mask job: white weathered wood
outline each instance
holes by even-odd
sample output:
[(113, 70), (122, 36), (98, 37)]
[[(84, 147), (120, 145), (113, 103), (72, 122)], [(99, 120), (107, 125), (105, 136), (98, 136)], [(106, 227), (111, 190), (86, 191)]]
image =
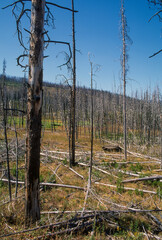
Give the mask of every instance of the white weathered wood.
[[(117, 186), (115, 185), (106, 184), (97, 182), (95, 182), (95, 184), (100, 185), (106, 186), (112, 188), (117, 188)], [(157, 194), (155, 191), (145, 190), (143, 189), (139, 189), (137, 190), (143, 192), (144, 193)], [(136, 191), (137, 189), (128, 187), (124, 187), (124, 190), (127, 190)]]
[[(161, 160), (157, 158), (145, 155), (143, 155), (139, 153), (137, 153), (130, 151), (127, 150), (127, 154), (128, 153), (134, 156), (141, 158), (146, 158), (151, 159), (157, 161), (161, 163)], [(114, 143), (113, 143), (110, 141), (103, 139), (102, 140), (102, 141), (110, 143), (113, 145), (117, 145)], [(125, 149), (120, 146), (120, 147), (123, 151)]]
[(140, 174), (136, 174), (131, 172), (125, 171), (119, 169), (114, 171), (120, 172), (127, 175), (134, 176), (138, 177), (139, 175)]
[[(84, 179), (84, 177), (73, 169), (69, 167), (69, 171), (70, 170), (82, 179)], [(65, 165), (64, 164), (64, 166), (65, 166)]]
[[(106, 171), (97, 167), (93, 166), (91, 167), (105, 174), (112, 176), (116, 178), (118, 178), (118, 176), (113, 175), (113, 174)], [(78, 163), (79, 165), (89, 167), (89, 165), (82, 163)]]
[[(126, 211), (126, 213), (131, 211), (132, 212), (133, 210), (115, 210), (117, 211), (111, 210), (99, 210), (95, 209), (97, 210), (85, 210), (84, 213), (89, 213), (104, 214), (121, 213), (125, 213)], [(58, 214), (62, 213), (67, 214), (71, 214), (76, 213), (74, 214), (78, 213), (78, 214), (82, 213), (82, 210), (65, 211), (59, 211), (59, 210), (57, 211), (43, 211), (41, 212), (42, 216), (44, 214)], [(135, 212), (137, 211), (143, 213), (155, 212), (159, 212), (162, 211), (162, 210), (152, 209), (134, 209), (134, 213)]]
[[(63, 161), (64, 160), (66, 159), (54, 156), (49, 155), (48, 157), (59, 160)], [(47, 156), (47, 155), (41, 152), (40, 155), (43, 156)]]
[(162, 179), (162, 176), (150, 176), (152, 177), (147, 177), (141, 178), (131, 179), (123, 180), (122, 183), (126, 183), (133, 182), (141, 181), (154, 180), (158, 180)]
[(50, 169), (53, 173), (61, 182), (62, 183), (63, 183), (62, 179), (57, 175), (56, 171), (54, 171), (51, 167), (47, 166), (47, 164), (42, 161), (40, 162), (45, 165), (48, 169)]
[[(40, 183), (40, 186), (44, 186), (57, 187), (70, 188), (74, 189), (83, 190), (84, 192), (85, 189), (83, 187), (70, 185), (62, 184), (48, 183), (42, 183), (44, 182)], [(18, 184), (22, 185), (25, 184), (23, 181), (18, 181)], [(7, 179), (1, 179), (1, 181), (5, 182), (9, 182), (8, 181)], [(16, 181), (15, 180), (11, 180), (12, 185), (13, 184), (16, 184)]]

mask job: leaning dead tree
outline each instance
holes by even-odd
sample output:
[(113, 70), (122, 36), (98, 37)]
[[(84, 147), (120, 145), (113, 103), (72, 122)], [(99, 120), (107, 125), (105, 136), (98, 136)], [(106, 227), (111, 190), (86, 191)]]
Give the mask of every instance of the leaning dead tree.
[[(44, 49), (47, 48), (49, 43), (64, 44), (68, 46), (70, 54), (67, 59), (67, 61), (64, 65), (68, 65), (71, 59), (71, 52), (70, 43), (66, 42), (58, 41), (54, 41), (49, 38), (48, 32), (44, 30), (44, 25), (50, 25), (49, 20), (53, 23), (54, 19), (52, 12), (50, 10), (49, 6), (53, 6), (74, 12), (78, 12), (66, 7), (65, 7), (43, 0), (18, 0), (4, 8), (13, 7), (12, 11), (16, 19), (16, 23), (18, 36), (19, 41), (24, 50), (23, 54), (17, 58), (17, 62), (23, 69), (29, 68), (28, 86), (27, 95), (27, 128), (26, 151), (26, 171), (25, 186), (26, 186), (25, 193), (25, 211), (26, 225), (33, 223), (40, 219), (39, 180), (40, 158), (41, 125), (42, 105), (42, 97), (43, 67)], [(29, 34), (30, 40), (30, 49), (28, 50), (23, 41), (23, 36), (21, 28), (21, 21), (23, 16), (27, 16), (30, 21), (30, 31), (25, 29), (25, 31)], [(25, 57), (29, 57), (29, 65), (23, 65), (22, 62)], [(15, 12), (18, 4), (21, 4), (20, 13), (18, 16)], [(31, 2), (31, 8), (25, 8), (25, 2)], [(27, 14), (31, 11), (31, 17)], [(44, 39), (46, 36), (47, 40)]]

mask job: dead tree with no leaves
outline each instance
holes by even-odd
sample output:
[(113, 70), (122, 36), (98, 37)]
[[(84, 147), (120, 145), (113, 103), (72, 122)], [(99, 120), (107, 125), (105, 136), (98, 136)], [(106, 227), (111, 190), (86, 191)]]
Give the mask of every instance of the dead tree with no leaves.
[(127, 23), (125, 15), (124, 2), (124, 0), (121, 0), (121, 21), (122, 27), (121, 25), (122, 37), (123, 46), (122, 53), (122, 57), (121, 55), (122, 61), (122, 69), (123, 87), (123, 123), (124, 141), (124, 149), (125, 161), (127, 158), (127, 134), (126, 117), (126, 78), (127, 70), (128, 70), (126, 65), (127, 63), (128, 58), (127, 54), (126, 41), (129, 40), (130, 42), (130, 39), (127, 34)]
[(8, 182), (9, 196), (11, 202), (12, 199), (11, 189), (10, 176), (10, 172), (9, 155), (9, 148), (8, 144), (7, 129), (7, 112), (6, 93), (5, 79), (6, 75), (6, 62), (4, 59), (3, 64), (3, 71), (1, 87), (1, 93), (2, 107), (3, 121), (4, 135), (5, 139), (6, 155), (7, 171), (8, 178)]
[(70, 147), (71, 145), (70, 163), (70, 167), (74, 165), (75, 165), (75, 121), (76, 99), (76, 59), (75, 42), (75, 27), (74, 10), (74, 0), (72, 0), (72, 28), (73, 46), (73, 67), (72, 71), (73, 77), (73, 81), (71, 101), (71, 133), (71, 142)]
[(89, 168), (89, 180), (88, 185), (90, 189), (91, 187), (92, 170), (93, 162), (93, 151), (94, 135), (94, 97), (93, 84), (95, 72), (99, 71), (100, 67), (101, 66), (96, 64), (94, 65), (91, 58), (91, 54), (89, 53), (88, 55), (90, 64), (91, 72), (90, 71), (91, 83), (91, 114), (90, 118), (91, 126), (91, 154)]
[[(54, 21), (54, 17), (49, 8), (49, 5), (54, 6), (71, 11), (78, 12), (44, 0), (18, 0), (11, 4), (5, 7), (5, 8), (13, 6), (13, 10), (12, 11), (16, 19), (16, 23), (18, 35), (18, 39), (20, 43), (24, 50), (24, 54), (20, 55), (17, 59), (17, 64), (25, 69), (29, 67), (28, 89), (27, 94), (27, 128), (26, 151), (26, 177), (25, 181), (26, 185), (25, 196), (25, 211), (26, 225), (30, 225), (30, 223), (33, 223), (40, 219), (40, 212), (39, 189), (39, 180), (40, 158), (41, 125), (42, 105), (42, 92), (43, 70), (43, 54), (44, 50), (48, 45), (49, 43), (62, 44), (68, 45), (70, 53), (66, 63), (62, 65), (67, 65), (71, 59), (71, 50), (69, 42), (55, 41), (51, 41), (48, 35), (48, 32), (44, 30), (44, 23), (49, 24), (49, 20)], [(23, 42), (23, 37), (20, 25), (22, 17), (25, 15), (30, 19), (31, 23), (31, 27), (30, 31), (24, 29), (30, 36), (30, 50), (28, 55), (28, 50), (25, 46)], [(25, 57), (29, 57), (29, 65), (25, 65), (25, 66), (20, 63), (21, 59), (24, 59)], [(20, 3), (22, 7), (19, 16), (15, 13), (16, 6)], [(31, 2), (31, 9), (25, 9), (25, 2)], [(31, 20), (28, 14), (28, 12), (31, 12)], [(44, 41), (44, 36), (46, 36), (48, 40)], [(45, 6), (47, 10), (45, 19)]]
[(41, 128), (41, 123), (42, 101), (42, 92), (43, 70), (43, 58), (44, 38), (43, 34), (44, 30), (44, 21), (45, 1), (41, 0), (32, 0), (31, 15), (30, 49), (29, 60), (29, 68), (28, 91), (27, 114), (27, 133), (26, 146), (27, 144), (26, 153), (26, 188), (25, 192), (26, 196), (25, 198), (26, 202), (25, 206), (26, 214), (26, 225), (30, 224), (30, 221), (34, 222), (40, 218), (39, 190), (39, 179), (40, 157), (40, 150)]

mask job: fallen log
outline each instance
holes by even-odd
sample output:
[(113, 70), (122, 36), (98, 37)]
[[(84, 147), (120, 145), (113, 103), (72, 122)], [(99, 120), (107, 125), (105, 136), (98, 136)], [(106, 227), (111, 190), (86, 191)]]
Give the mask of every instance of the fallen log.
[[(112, 174), (112, 172), (110, 173), (104, 170), (94, 166), (92, 166), (92, 168), (97, 170), (105, 174), (112, 176), (116, 178), (120, 178), (119, 177)], [(89, 165), (82, 163), (78, 163), (78, 165), (82, 166), (89, 167)]]
[[(162, 210), (162, 209), (136, 209), (120, 210), (121, 209), (117, 210), (90, 210), (86, 210), (85, 209), (84, 214), (97, 214), (101, 215), (104, 214), (108, 214), (125, 213), (132, 213), (130, 212), (144, 213), (157, 212), (161, 212)], [(66, 211), (61, 211), (57, 210), (59, 211), (47, 211), (41, 212), (42, 216), (44, 214), (58, 214), (62, 213), (67, 214), (81, 214), (82, 212), (82, 210)]]
[[(112, 188), (117, 188), (117, 186), (115, 185), (106, 184), (97, 182), (95, 182), (95, 184), (100, 185), (106, 186)], [(137, 190), (144, 193), (157, 194), (157, 192), (148, 190), (139, 189)], [(128, 190), (135, 191), (138, 189), (128, 187), (124, 187), (124, 190)]]
[(118, 146), (104, 146), (101, 148), (105, 151), (110, 152), (122, 152), (122, 151), (121, 147), (117, 145)]
[[(2, 238), (16, 235), (21, 234), (22, 234), (38, 230), (47, 228), (51, 229), (56, 228), (60, 229), (60, 228), (69, 226), (69, 224), (74, 222), (75, 224), (78, 221), (92, 219), (95, 217), (96, 217), (96, 213), (93, 213), (93, 214), (86, 216), (73, 218), (66, 221), (60, 222), (55, 223), (41, 226), (36, 227), (31, 229), (27, 229), (16, 232), (6, 234), (2, 235), (0, 235), (0, 238)], [(36, 239), (38, 239), (37, 237)], [(94, 224), (94, 221), (93, 222)], [(47, 238), (47, 235), (46, 236)]]
[[(70, 185), (61, 184), (49, 183), (45, 183), (41, 182), (40, 185), (41, 186), (45, 186), (56, 187), (60, 187), (69, 188), (76, 189), (84, 191), (85, 189), (82, 187)], [(22, 181), (18, 181), (18, 184), (23, 185), (26, 183)], [(10, 180), (11, 184), (16, 184), (16, 181), (14, 180)], [(8, 182), (8, 179), (1, 179), (1, 181), (6, 182)]]
[(141, 181), (154, 180), (158, 180), (162, 179), (162, 176), (153, 176), (149, 177), (146, 177), (133, 179), (123, 180), (122, 183), (126, 183), (133, 182)]
[(133, 173), (131, 172), (118, 169), (118, 170), (115, 169), (114, 171), (123, 173), (124, 174), (137, 177), (139, 176), (139, 174)]
[(41, 156), (45, 156), (46, 157), (47, 156), (54, 159), (61, 160), (62, 160), (62, 161), (66, 159), (58, 157), (45, 154), (41, 152), (40, 154)]
[(162, 240), (162, 237), (160, 237), (151, 233), (146, 233), (148, 234), (141, 232), (140, 233), (140, 234), (146, 236), (150, 238), (148, 239), (153, 239), (153, 240), (157, 239), (158, 240)]
[[(141, 158), (145, 158), (154, 160), (158, 162), (161, 162), (161, 160), (157, 158), (145, 155), (143, 155), (139, 153), (132, 152), (127, 150), (127, 154), (128, 153), (134, 156)], [(107, 140), (103, 139), (101, 140), (108, 143), (109, 143), (115, 146), (115, 143), (113, 143)], [(120, 146), (118, 146), (122, 149), (120, 150), (124, 150), (124, 148)]]
[(153, 220), (156, 224), (156, 226), (157, 224), (160, 230), (161, 232), (162, 230), (162, 224), (155, 216), (150, 213), (147, 213), (147, 216)]

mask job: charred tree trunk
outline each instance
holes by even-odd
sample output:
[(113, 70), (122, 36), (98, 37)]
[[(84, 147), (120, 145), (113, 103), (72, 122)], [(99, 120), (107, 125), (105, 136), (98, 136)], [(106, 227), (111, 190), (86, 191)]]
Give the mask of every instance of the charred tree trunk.
[(160, 150), (161, 154), (160, 152), (161, 157), (160, 155), (161, 161), (161, 170), (162, 168), (162, 111), (160, 114), (160, 145), (161, 145)]
[(15, 134), (15, 138), (16, 142), (15, 140), (16, 147), (15, 145), (16, 160), (16, 179), (15, 194), (15, 199), (17, 197), (18, 187), (18, 164), (19, 160), (18, 155), (19, 154), (18, 151), (18, 146), (19, 144), (18, 139), (18, 135), (16, 127), (16, 121), (13, 115), (13, 113), (11, 110), (11, 118), (13, 119), (14, 129)]
[(89, 177), (88, 182), (89, 180), (88, 185), (90, 189), (91, 187), (92, 177), (92, 173), (93, 157), (93, 65), (91, 61), (89, 60), (90, 61), (91, 71), (91, 115), (90, 113), (91, 117), (90, 115), (91, 129), (91, 155), (89, 167)]
[(73, 80), (72, 93), (71, 110), (71, 119), (72, 117), (71, 124), (71, 135), (72, 133), (71, 142), (72, 140), (71, 147), (71, 151), (70, 166), (76, 165), (75, 164), (75, 121), (76, 99), (76, 63), (75, 46), (75, 28), (74, 11), (74, 0), (72, 0), (72, 27), (73, 45)]
[(124, 137), (124, 151), (125, 161), (127, 158), (127, 138), (126, 121), (126, 47), (125, 30), (125, 24), (124, 7), (124, 0), (122, 0), (121, 3), (122, 7), (121, 5), (122, 28), (122, 33), (123, 49), (122, 55), (123, 59), (122, 64), (123, 80), (123, 121)]
[(45, 0), (32, 0), (31, 17), (31, 32), (30, 43), (29, 66), (28, 93), (27, 94), (27, 128), (26, 151), (26, 177), (25, 181), (26, 185), (25, 196), (25, 209), (26, 225), (33, 223), (40, 219), (40, 212), (39, 189), (39, 180), (40, 158), (40, 150), (41, 128), (41, 124), (42, 102), (42, 90), (43, 68), (43, 52), (44, 40), (43, 36), (44, 24), (44, 16)]
[(8, 180), (8, 184), (9, 196), (11, 202), (12, 199), (11, 189), (10, 176), (10, 172), (9, 155), (9, 148), (8, 144), (7, 129), (7, 104), (6, 91), (5, 80), (6, 72), (5, 74), (6, 66), (6, 62), (4, 59), (3, 64), (3, 73), (2, 80), (1, 91), (2, 105), (3, 119), (4, 135), (5, 139), (6, 155), (7, 170)]
[(91, 188), (92, 173), (93, 157), (93, 133), (94, 135), (93, 130), (93, 114), (94, 116), (93, 111), (93, 69), (92, 62), (90, 62), (91, 68), (91, 156), (90, 161), (89, 176), (89, 187)]
[[(22, 85), (22, 110), (25, 111), (26, 97), (26, 76), (25, 74), (22, 82), (23, 87)], [(22, 113), (22, 118), (21, 123), (22, 121), (22, 129), (24, 126), (24, 113)]]
[(71, 99), (69, 113), (69, 136), (68, 134), (69, 142), (69, 164), (71, 168), (72, 166), (72, 89), (70, 89), (70, 95), (71, 93), (70, 97)]

